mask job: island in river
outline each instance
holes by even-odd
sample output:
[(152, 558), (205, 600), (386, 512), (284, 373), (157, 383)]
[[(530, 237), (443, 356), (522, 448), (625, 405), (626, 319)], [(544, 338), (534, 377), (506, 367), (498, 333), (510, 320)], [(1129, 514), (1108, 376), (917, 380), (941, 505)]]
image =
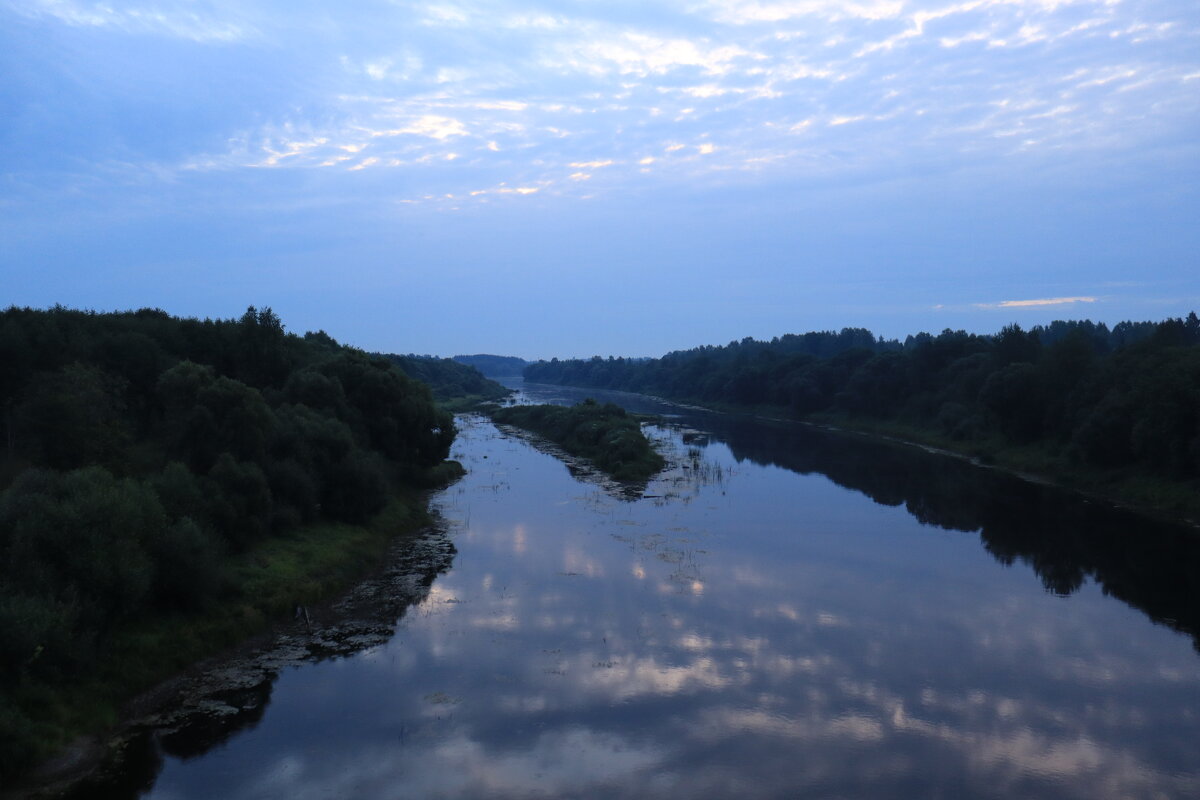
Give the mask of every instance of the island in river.
[(643, 484), (666, 465), (665, 460), (653, 447), (642, 431), (639, 420), (614, 403), (599, 403), (589, 398), (571, 407), (547, 404), (529, 405), (514, 405), (490, 410), (493, 421), (532, 431), (545, 437), (573, 455), (584, 458), (618, 481)]

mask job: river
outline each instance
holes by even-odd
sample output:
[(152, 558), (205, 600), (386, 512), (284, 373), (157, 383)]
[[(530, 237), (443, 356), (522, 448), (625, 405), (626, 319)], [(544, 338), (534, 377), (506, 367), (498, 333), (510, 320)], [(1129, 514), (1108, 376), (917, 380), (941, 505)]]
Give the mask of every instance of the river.
[[(155, 800), (306, 798), (1178, 798), (1200, 796), (1199, 544), (1194, 530), (1173, 527), (917, 448), (787, 424), (689, 410), (624, 395), (624, 406), (666, 415), (649, 429), (673, 465), (633, 497), (478, 416), (463, 416), (453, 453), (469, 474), (435, 498), (445, 529), (430, 535), (442, 561), (400, 564), (389, 580), (405, 589), (379, 632), (317, 658), (282, 660), (209, 734), (156, 733), (152, 764), (123, 791)], [(525, 385), (523, 400), (569, 402), (602, 393)]]

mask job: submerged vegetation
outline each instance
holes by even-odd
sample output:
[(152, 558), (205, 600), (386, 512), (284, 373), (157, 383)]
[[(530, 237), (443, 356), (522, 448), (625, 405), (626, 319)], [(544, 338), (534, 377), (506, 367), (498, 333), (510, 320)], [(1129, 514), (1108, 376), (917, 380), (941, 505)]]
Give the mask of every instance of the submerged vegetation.
[(613, 403), (600, 404), (590, 399), (571, 407), (548, 405), (511, 406), (494, 410), (491, 415), (496, 422), (512, 425), (532, 431), (559, 445), (569, 453), (586, 459), (617, 480), (634, 483), (646, 481), (665, 466), (665, 461), (654, 449), (642, 432), (638, 419)]
[(389, 361), (341, 345), (324, 333), (288, 334), (272, 310), (251, 308), (238, 320), (177, 319), (157, 310), (102, 314), (57, 308), (47, 311), (12, 308), (0, 313), (0, 699), (0, 781), (4, 783), (80, 731), (113, 722), (119, 701), (204, 654), (239, 639), (295, 604), (321, 599), (382, 556), (392, 535), (426, 521), (420, 491), (461, 473), (446, 457), (455, 432), (451, 414), (436, 405), (429, 389)]
[(640, 392), (722, 408), (750, 409), (876, 431), (944, 446), (1006, 466), (1051, 476), (1062, 482), (1177, 514), (1200, 515), (1200, 321), (1194, 312), (1185, 319), (1108, 326), (1089, 322), (1058, 322), (1026, 331), (1014, 324), (991, 336), (949, 330), (907, 337), (905, 341), (879, 339), (864, 329), (806, 333), (759, 341), (748, 338), (722, 347), (701, 347), (646, 360), (601, 359), (537, 362), (524, 371), (528, 381)]

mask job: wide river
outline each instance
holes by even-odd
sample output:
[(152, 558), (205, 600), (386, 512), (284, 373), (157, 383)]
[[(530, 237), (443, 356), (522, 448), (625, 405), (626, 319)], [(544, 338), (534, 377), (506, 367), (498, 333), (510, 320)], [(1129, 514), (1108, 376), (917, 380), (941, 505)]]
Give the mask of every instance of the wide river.
[[(623, 493), (478, 416), (463, 416), (453, 454), (470, 472), (434, 500), (445, 522), (438, 566), (400, 566), (422, 590), (398, 605), (384, 632), (334, 656), (279, 667), (249, 715), (200, 742), (163, 739), (153, 774), (134, 792), (156, 799), (312, 798), (1200, 798), (1200, 539), (1194, 530), (1171, 527), (920, 449), (778, 423), (682, 409), (623, 394), (626, 407), (665, 414), (662, 424), (647, 427), (673, 465), (638, 493)], [(569, 402), (603, 393), (524, 385), (523, 401)]]

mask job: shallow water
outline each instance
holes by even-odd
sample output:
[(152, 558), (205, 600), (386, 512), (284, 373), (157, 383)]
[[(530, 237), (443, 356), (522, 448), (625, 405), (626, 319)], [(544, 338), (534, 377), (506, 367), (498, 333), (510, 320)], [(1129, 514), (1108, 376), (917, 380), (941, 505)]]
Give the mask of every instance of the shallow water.
[[(626, 395), (623, 404), (673, 415), (650, 429), (674, 464), (633, 501), (479, 417), (463, 417), (454, 453), (470, 473), (436, 500), (456, 551), (451, 565), (402, 614), (393, 636), (349, 655), (283, 668), (244, 727), (178, 757), (168, 742), (150, 798), (688, 797), (1071, 798), (1200, 796), (1200, 660), (1196, 648), (1199, 558), (1195, 532), (1176, 529), (917, 449), (787, 425), (671, 408)], [(552, 387), (524, 387), (528, 398), (568, 402), (585, 394)]]

